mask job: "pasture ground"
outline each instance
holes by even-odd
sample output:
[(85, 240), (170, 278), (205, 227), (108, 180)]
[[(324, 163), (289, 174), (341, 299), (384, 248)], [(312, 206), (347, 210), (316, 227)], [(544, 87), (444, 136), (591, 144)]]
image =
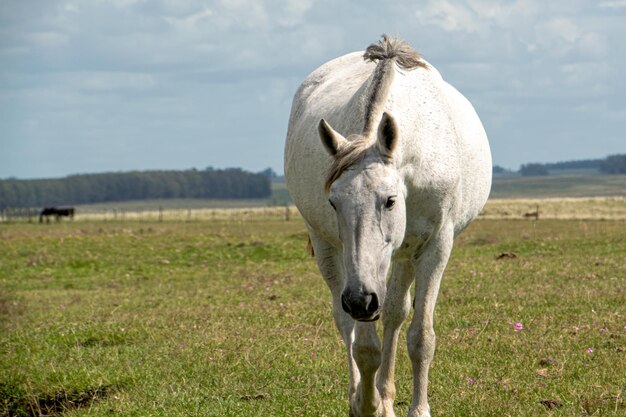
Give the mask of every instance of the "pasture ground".
[[(75, 220), (80, 221), (110, 221), (114, 222), (139, 221), (187, 221), (220, 220), (243, 221), (247, 219), (269, 218), (278, 220), (287, 218), (292, 219), (300, 216), (295, 206), (268, 206), (266, 200), (178, 200), (158, 200), (132, 201), (120, 203), (106, 203), (90, 206), (77, 206)], [(483, 219), (525, 219), (524, 215), (539, 210), (541, 219), (626, 220), (626, 196), (606, 197), (546, 198), (522, 198), (490, 199), (479, 216)], [(0, 222), (36, 222), (38, 218), (34, 215), (30, 218), (0, 217)]]
[[(78, 221), (46, 225), (22, 223), (0, 223), (0, 416), (56, 415), (77, 416), (346, 416), (348, 412), (345, 353), (331, 318), (329, 295), (312, 259), (305, 254), (306, 231), (299, 217), (289, 221), (262, 213), (241, 218), (216, 217), (210, 221)], [(626, 220), (495, 220), (477, 220), (458, 238), (443, 281), (436, 312), (437, 350), (430, 377), (430, 400), (434, 416), (621, 416), (626, 414), (626, 309)], [(396, 413), (406, 415), (411, 397), (411, 373), (403, 336), (398, 357)]]
[(533, 176), (529, 177), (511, 176), (494, 176), (490, 197), (499, 199), (504, 198), (563, 198), (601, 196), (626, 196), (626, 175), (622, 174), (617, 175), (602, 175), (584, 170), (573, 170), (571, 171), (556, 171), (547, 176)]

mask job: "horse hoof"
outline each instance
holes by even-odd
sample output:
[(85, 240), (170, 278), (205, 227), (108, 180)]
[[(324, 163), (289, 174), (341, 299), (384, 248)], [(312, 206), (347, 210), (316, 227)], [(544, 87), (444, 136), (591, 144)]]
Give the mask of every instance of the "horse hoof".
[(375, 412), (371, 413), (366, 413), (364, 414), (355, 412), (352, 407), (350, 408), (349, 417), (396, 417), (392, 410), (391, 414), (388, 414), (388, 412), (381, 405)]
[(393, 401), (387, 400), (383, 400), (382, 403), (382, 408), (383, 412), (382, 413), (382, 417), (396, 417), (396, 415), (393, 408)]
[(409, 413), (409, 417), (431, 417), (430, 410), (429, 408), (425, 410), (417, 410), (419, 409), (411, 410)]

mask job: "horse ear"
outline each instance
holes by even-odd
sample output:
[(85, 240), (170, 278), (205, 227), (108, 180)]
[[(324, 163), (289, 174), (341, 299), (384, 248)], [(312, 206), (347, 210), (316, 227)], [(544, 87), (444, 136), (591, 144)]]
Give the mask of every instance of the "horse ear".
[(331, 156), (335, 156), (346, 141), (346, 139), (342, 135), (337, 132), (322, 118), (319, 123), (318, 127), (318, 131), (321, 140), (326, 150)]
[(378, 130), (378, 147), (381, 154), (386, 158), (390, 159), (398, 142), (398, 136), (399, 136), (397, 124), (394, 118), (389, 113), (384, 112), (381, 119)]

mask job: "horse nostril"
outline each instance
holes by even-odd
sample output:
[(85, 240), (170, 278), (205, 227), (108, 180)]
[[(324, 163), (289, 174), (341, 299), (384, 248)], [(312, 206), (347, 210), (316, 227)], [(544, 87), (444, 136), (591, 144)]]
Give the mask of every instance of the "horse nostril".
[(379, 305), (378, 297), (377, 297), (376, 293), (372, 293), (366, 296), (366, 304), (365, 308), (367, 312), (371, 315), (372, 315), (378, 311)]
[(347, 304), (346, 295), (344, 294), (342, 294), (341, 299), (342, 307), (345, 312), (349, 314), (351, 314), (351, 309), (348, 303)]

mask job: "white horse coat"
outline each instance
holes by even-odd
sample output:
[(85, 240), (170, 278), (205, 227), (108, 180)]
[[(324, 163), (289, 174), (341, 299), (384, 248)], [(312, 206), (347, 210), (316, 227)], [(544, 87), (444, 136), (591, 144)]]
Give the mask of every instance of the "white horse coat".
[[(425, 61), (403, 41), (384, 36), (379, 44), (370, 46), (367, 51), (348, 54), (324, 64), (306, 78), (294, 97), (285, 150), (285, 174), (288, 190), (306, 222), (317, 263), (333, 297), (333, 315), (347, 348), (350, 373), (349, 395), (351, 416), (395, 416), (393, 408), (395, 393), (393, 375), (399, 327), (408, 316), (412, 303), (415, 310), (408, 332), (408, 351), (413, 364), (414, 390), (409, 417), (430, 416), (427, 395), (428, 368), (434, 353), (433, 313), (440, 281), (452, 247), (453, 238), (480, 212), (490, 192), (492, 164), (486, 133), (471, 104), (455, 89), (443, 80), (437, 70)], [(380, 317), (384, 328), (382, 347), (373, 321)], [(410, 300), (409, 289), (415, 283), (415, 300)]]

